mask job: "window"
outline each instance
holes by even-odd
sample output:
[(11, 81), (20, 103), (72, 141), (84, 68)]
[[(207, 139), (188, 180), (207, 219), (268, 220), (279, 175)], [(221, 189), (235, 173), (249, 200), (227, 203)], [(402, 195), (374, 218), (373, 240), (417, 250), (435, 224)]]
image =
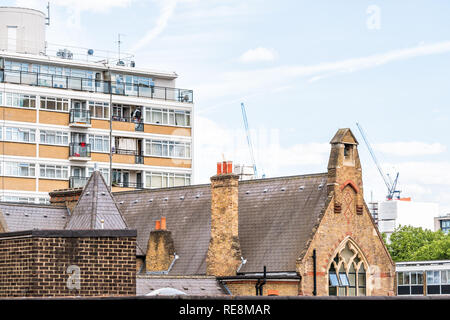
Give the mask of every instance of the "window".
[[(361, 256), (356, 247), (352, 243), (348, 242), (346, 244), (333, 259), (328, 271), (329, 277), (329, 295), (348, 296), (366, 296), (366, 270), (362, 261)], [(336, 270), (340, 270), (337, 273)]]
[(44, 130), (40, 130), (40, 143), (43, 144), (58, 145), (62, 145), (67, 146), (68, 144), (68, 132), (56, 131)]
[(190, 127), (190, 111), (177, 111), (170, 109), (166, 109), (146, 107), (145, 109), (146, 115), (145, 121), (146, 123), (167, 125), (180, 126)]
[(103, 119), (109, 119), (109, 103), (106, 102), (88, 101), (90, 113), (92, 118)]
[(68, 173), (69, 171), (68, 166), (52, 165), (40, 164), (40, 176), (41, 178), (60, 179), (68, 179)]
[(146, 172), (146, 176), (145, 187), (148, 188), (161, 188), (179, 186), (185, 186), (190, 184), (191, 174), (184, 174), (161, 172)]
[(33, 108), (36, 108), (36, 96), (32, 95), (21, 94), (13, 93), (9, 93), (7, 92), (5, 96), (6, 98), (5, 105), (11, 107)]
[(109, 152), (109, 136), (97, 135), (91, 135), (90, 133), (89, 138), (89, 142), (91, 146), (91, 151), (98, 152)]
[[(98, 168), (98, 169), (104, 178), (107, 184), (109, 184), (109, 169), (107, 168)], [(92, 168), (88, 168), (88, 176), (89, 178), (92, 174), (94, 170), (94, 168), (90, 167)]]
[(191, 143), (189, 142), (165, 141), (163, 140), (146, 140), (146, 154), (150, 156), (156, 156), (176, 158), (191, 158)]
[(27, 142), (35, 142), (35, 129), (18, 128), (12, 127), (6, 127), (5, 130), (5, 139), (6, 141)]
[(69, 99), (53, 97), (45, 97), (41, 96), (40, 99), (40, 108), (43, 109), (61, 111), (68, 111), (69, 107)]
[(444, 233), (449, 233), (450, 229), (450, 220), (442, 220), (440, 221), (441, 229)]
[(5, 169), (5, 175), (9, 176), (26, 177), (35, 177), (35, 164), (27, 163), (15, 162), (11, 162), (7, 161), (6, 163), (5, 161), (4, 171)]

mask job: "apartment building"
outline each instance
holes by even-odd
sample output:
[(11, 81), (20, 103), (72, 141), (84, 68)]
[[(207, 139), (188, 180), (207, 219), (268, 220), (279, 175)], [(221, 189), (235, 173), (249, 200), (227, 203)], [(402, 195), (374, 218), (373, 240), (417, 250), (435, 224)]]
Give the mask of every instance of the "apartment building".
[[(48, 52), (45, 40), (45, 13), (31, 9), (0, 7), (0, 201), (17, 201), (35, 203), (47, 203), (49, 191), (83, 186), (96, 166), (115, 191), (190, 185), (192, 172), (192, 128), (193, 94), (192, 90), (176, 88), (176, 80), (178, 75), (174, 72), (167, 72), (138, 68), (133, 61), (111, 59), (95, 60), (92, 50), (88, 50), (80, 60), (69, 50), (62, 48), (54, 54)], [(29, 36), (38, 32), (39, 36)]]

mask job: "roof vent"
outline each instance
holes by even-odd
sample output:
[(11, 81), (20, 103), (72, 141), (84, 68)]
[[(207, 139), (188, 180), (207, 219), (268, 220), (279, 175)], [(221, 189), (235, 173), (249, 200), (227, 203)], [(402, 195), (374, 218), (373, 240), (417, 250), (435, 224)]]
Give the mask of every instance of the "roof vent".
[(282, 186), (281, 191), (285, 191), (286, 190), (284, 186), (283, 188)]
[(153, 199), (149, 199), (148, 202), (153, 202)]
[(267, 193), (268, 191), (267, 187), (266, 189), (263, 190), (264, 193)]
[(24, 214), (27, 218), (29, 215), (26, 211)]
[(89, 195), (91, 193), (88, 191), (87, 190), (86, 195)]
[(180, 200), (184, 200), (185, 197), (184, 196), (180, 196)]
[(45, 218), (49, 217), (45, 214), (42, 216)]
[(198, 194), (194, 197), (199, 198), (200, 196), (200, 194)]
[(321, 190), (323, 186), (323, 184), (320, 184), (318, 187), (319, 190)]
[(165, 196), (164, 201), (168, 201), (168, 197), (166, 197)]
[(246, 194), (249, 194), (250, 192), (251, 191), (246, 191)]
[(10, 215), (10, 213), (8, 212), (6, 212), (6, 215)]
[(305, 186), (300, 186), (299, 189), (300, 191), (304, 190)]
[(102, 195), (106, 195), (106, 192), (101, 192)]
[(123, 204), (124, 202), (125, 201), (120, 201), (119, 204)]
[(132, 202), (137, 203), (138, 201), (138, 199), (136, 199)]

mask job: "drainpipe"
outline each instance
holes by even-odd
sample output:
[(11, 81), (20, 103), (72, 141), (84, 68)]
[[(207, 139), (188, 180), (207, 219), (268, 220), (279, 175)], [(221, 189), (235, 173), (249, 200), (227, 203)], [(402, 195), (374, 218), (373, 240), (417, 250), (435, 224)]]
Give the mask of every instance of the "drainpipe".
[(255, 286), (256, 290), (256, 294), (258, 297), (258, 295), (262, 296), (263, 294), (263, 287), (266, 283), (266, 266), (264, 266), (263, 277), (262, 279), (258, 279), (258, 280)]
[(316, 249), (313, 249), (313, 256), (312, 254), (313, 262), (313, 296), (316, 296), (317, 294), (317, 284), (316, 267)]

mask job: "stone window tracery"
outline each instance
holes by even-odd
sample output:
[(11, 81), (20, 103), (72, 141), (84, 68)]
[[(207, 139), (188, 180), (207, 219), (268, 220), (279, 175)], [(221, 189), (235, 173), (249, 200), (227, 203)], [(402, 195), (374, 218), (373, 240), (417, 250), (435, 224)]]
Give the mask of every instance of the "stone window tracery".
[(347, 241), (346, 245), (340, 250), (332, 260), (328, 271), (329, 283), (329, 295), (348, 296), (366, 296), (366, 269), (361, 254), (357, 248), (348, 241)]

